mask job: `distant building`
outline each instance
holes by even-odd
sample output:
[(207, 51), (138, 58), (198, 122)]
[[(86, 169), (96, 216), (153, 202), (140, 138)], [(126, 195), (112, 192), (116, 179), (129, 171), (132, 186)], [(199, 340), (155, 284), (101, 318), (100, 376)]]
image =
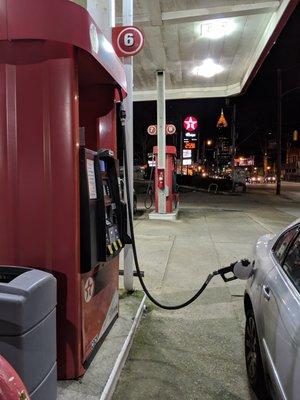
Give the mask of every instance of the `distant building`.
[(284, 169), (285, 180), (297, 181), (300, 181), (300, 147), (298, 146), (294, 146), (287, 149), (286, 158), (286, 163)]

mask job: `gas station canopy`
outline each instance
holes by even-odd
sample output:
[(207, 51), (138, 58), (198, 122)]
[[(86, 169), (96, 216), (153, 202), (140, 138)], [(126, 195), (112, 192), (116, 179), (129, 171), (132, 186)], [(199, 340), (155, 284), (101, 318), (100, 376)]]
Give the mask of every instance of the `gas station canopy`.
[[(145, 35), (145, 49), (134, 58), (134, 101), (144, 101), (156, 99), (156, 71), (162, 69), (166, 71), (166, 99), (217, 97), (229, 96), (238, 94), (245, 90), (257, 72), (263, 61), (273, 45), (297, 3), (297, 0), (280, 0), (274, 1), (254, 0), (135, 0), (134, 9), (134, 24), (142, 29)], [(117, 23), (121, 23), (121, 4), (117, 3)]]

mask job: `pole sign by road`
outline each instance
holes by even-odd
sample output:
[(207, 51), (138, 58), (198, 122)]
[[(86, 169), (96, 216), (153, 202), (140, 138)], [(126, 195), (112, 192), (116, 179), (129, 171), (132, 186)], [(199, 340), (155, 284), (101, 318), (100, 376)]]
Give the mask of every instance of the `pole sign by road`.
[(185, 149), (189, 149), (193, 150), (196, 149), (196, 143), (186, 142), (185, 144), (184, 142), (184, 147)]
[(184, 166), (188, 166), (192, 165), (192, 159), (183, 159), (183, 161), (182, 165)]
[(192, 132), (196, 130), (198, 126), (198, 120), (193, 116), (190, 115), (185, 118), (183, 123), (185, 131)]
[(196, 138), (197, 134), (194, 132), (185, 132), (185, 138)]
[(192, 150), (188, 150), (184, 149), (183, 152), (183, 158), (192, 158)]

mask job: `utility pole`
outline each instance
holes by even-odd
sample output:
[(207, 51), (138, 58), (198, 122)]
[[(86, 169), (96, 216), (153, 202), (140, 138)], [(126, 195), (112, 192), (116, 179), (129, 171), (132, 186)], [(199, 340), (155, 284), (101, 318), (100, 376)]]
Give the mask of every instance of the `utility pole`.
[(219, 170), (219, 157), (220, 147), (220, 143), (219, 138), (217, 138), (216, 149), (215, 153), (216, 167), (216, 173), (218, 176)]
[[(203, 166), (205, 162), (204, 159), (205, 161), (206, 147), (206, 142), (204, 138), (203, 142), (202, 151), (202, 162)], [(198, 138), (198, 158), (199, 160), (200, 146), (200, 138)]]
[(180, 145), (180, 173), (182, 176), (183, 168), (183, 136), (183, 127), (182, 114), (180, 113)]
[(282, 73), (281, 69), (278, 69), (277, 72), (277, 149), (276, 172), (277, 180), (276, 191), (276, 195), (280, 195), (281, 193), (281, 165), (282, 131)]
[(231, 126), (232, 146), (232, 158), (231, 162), (232, 174), (232, 188), (234, 192), (235, 184), (235, 166), (236, 146), (236, 105), (235, 103), (232, 107), (232, 122)]

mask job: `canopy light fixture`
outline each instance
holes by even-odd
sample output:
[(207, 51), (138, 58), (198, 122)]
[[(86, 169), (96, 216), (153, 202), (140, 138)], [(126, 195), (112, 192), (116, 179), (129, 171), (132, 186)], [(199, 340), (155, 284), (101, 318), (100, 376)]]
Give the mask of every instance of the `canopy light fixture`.
[(207, 21), (200, 24), (200, 36), (204, 38), (215, 39), (219, 39), (228, 36), (233, 33), (236, 28), (236, 25), (234, 21), (229, 19), (219, 19), (217, 20)]
[(207, 78), (213, 77), (217, 74), (221, 73), (224, 69), (221, 65), (215, 63), (212, 59), (208, 58), (203, 61), (203, 63), (199, 66), (195, 67), (192, 72), (193, 72), (193, 74)]

